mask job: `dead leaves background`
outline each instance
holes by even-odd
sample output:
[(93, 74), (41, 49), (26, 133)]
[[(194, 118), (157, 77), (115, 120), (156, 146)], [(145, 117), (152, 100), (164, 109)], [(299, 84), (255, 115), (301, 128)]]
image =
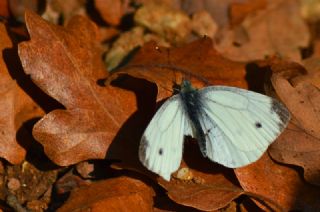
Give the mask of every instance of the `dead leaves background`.
[[(0, 27), (2, 55), (1, 63), (0, 108), (1, 141), (0, 156), (13, 164), (23, 163), (16, 170), (8, 172), (9, 168), (4, 167), (2, 173), (4, 185), (14, 178), (30, 187), (20, 172), (31, 167), (24, 159), (34, 141), (40, 142), (46, 156), (57, 165), (70, 167), (68, 177), (56, 182), (56, 188), (60, 188), (61, 195), (70, 190), (71, 194), (66, 203), (60, 202), (60, 212), (84, 207), (98, 210), (104, 208), (115, 208), (147, 210), (157, 209), (166, 210), (186, 210), (186, 206), (207, 211), (236, 207), (293, 210), (319, 209), (319, 133), (319, 69), (318, 38), (309, 33), (310, 27), (317, 19), (313, 18), (311, 24), (310, 6), (301, 1), (276, 0), (272, 3), (263, 0), (241, 1), (203, 1), (185, 3), (168, 1), (134, 2), (142, 5), (138, 8), (132, 7), (128, 1), (116, 1), (112, 11), (101, 1), (94, 1), (94, 5), (107, 25), (99, 27), (87, 18), (73, 15), (77, 13), (87, 15), (81, 2), (65, 6), (58, 1), (48, 5), (43, 16), (49, 18), (49, 23), (31, 11), (26, 12), (25, 19), (30, 40), (19, 44), (18, 52), (23, 69), (33, 82), (29, 87), (38, 87), (43, 92), (62, 105), (49, 106), (36, 98), (37, 93), (26, 90), (20, 77), (15, 78), (3, 49), (14, 48), (4, 24)], [(290, 110), (294, 118), (290, 125), (258, 162), (243, 168), (231, 170), (212, 163), (200, 157), (196, 146), (193, 141), (186, 142), (183, 165), (185, 172), (183, 176), (177, 172), (169, 184), (146, 170), (138, 161), (138, 144), (142, 132), (158, 106), (170, 95), (172, 86), (184, 77), (188, 77), (198, 88), (210, 84), (221, 84), (246, 88), (278, 96)], [(9, 190), (17, 199), (15, 204), (41, 211), (51, 204), (48, 199), (39, 197), (45, 193), (49, 197), (59, 193), (52, 193), (53, 181), (31, 198), (27, 199), (20, 186), (11, 186)], [(133, 13), (134, 27), (121, 33), (122, 17)], [(33, 141), (28, 128), (24, 128), (23, 123), (40, 117), (32, 128)], [(310, 42), (315, 51), (305, 60), (300, 48), (310, 48)], [(67, 25), (58, 27), (55, 14), (64, 14)], [(105, 69), (102, 58), (102, 52), (106, 52), (105, 62), (110, 70), (122, 65), (110, 75)], [(96, 161), (82, 162), (95, 159), (104, 159), (108, 162), (114, 162), (111, 168)], [(92, 182), (101, 174), (112, 178), (98, 182)], [(138, 46), (142, 46), (134, 55), (127, 54)], [(203, 33), (214, 39), (205, 38), (197, 40)], [(53, 179), (58, 171), (46, 166), (47, 170), (54, 170)], [(37, 178), (41, 184), (41, 174), (35, 174)], [(91, 193), (98, 198), (86, 198)], [(123, 197), (131, 204), (123, 204)], [(166, 195), (158, 185), (168, 191)], [(59, 168), (63, 174), (67, 169)], [(299, 15), (302, 9), (304, 16)]]

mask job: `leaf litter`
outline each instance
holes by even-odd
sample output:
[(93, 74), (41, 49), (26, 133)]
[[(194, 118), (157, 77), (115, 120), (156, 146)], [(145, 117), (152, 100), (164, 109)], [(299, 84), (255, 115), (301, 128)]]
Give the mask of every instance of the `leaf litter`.
[[(1, 73), (2, 107), (0, 118), (6, 136), (1, 139), (5, 144), (0, 156), (13, 165), (2, 163), (2, 167), (13, 167), (0, 170), (5, 177), (0, 178), (7, 187), (1, 188), (0, 197), (8, 202), (0, 208), (28, 209), (43, 211), (49, 208), (64, 211), (76, 210), (84, 207), (91, 210), (108, 209), (126, 209), (176, 211), (197, 209), (205, 211), (220, 210), (237, 211), (241, 208), (247, 210), (260, 208), (264, 210), (319, 210), (319, 162), (318, 158), (319, 126), (318, 102), (319, 86), (317, 38), (309, 35), (308, 22), (303, 19), (300, 12), (314, 22), (313, 13), (306, 14), (306, 2), (301, 8), (298, 1), (281, 0), (270, 2), (264, 0), (244, 1), (239, 0), (220, 2), (216, 1), (160, 2), (155, 0), (148, 4), (141, 1), (119, 1), (115, 11), (95, 0), (93, 6), (100, 12), (100, 17), (89, 15), (90, 4), (85, 10), (83, 1), (74, 1), (72, 6), (54, 7), (50, 3), (43, 15), (54, 23), (59, 23), (56, 14), (65, 15), (64, 27), (46, 21), (31, 11), (26, 12), (25, 21), (31, 40), (19, 44), (18, 53), (24, 71), (39, 88), (62, 105), (47, 107), (52, 103), (47, 100), (33, 102), (36, 96), (26, 91), (19, 81), (15, 84), (10, 65), (8, 73)], [(287, 106), (294, 117), (289, 126), (259, 161), (235, 170), (226, 168), (202, 158), (194, 140), (185, 141), (184, 155), (180, 168), (173, 176), (171, 181), (167, 182), (145, 169), (138, 160), (138, 148), (141, 135), (156, 110), (172, 93), (175, 84), (188, 78), (198, 88), (213, 84), (229, 85), (266, 93), (278, 98)], [(27, 164), (37, 161), (37, 156), (32, 161), (24, 155), (42, 152), (58, 166), (44, 165), (39, 172), (34, 172), (34, 166)], [(32, 127), (23, 128), (24, 133), (32, 134), (35, 140), (16, 140), (16, 136), (23, 123), (31, 120), (35, 123)], [(34, 187), (36, 183), (25, 183), (31, 173), (37, 176), (39, 188), (31, 195), (24, 192)], [(7, 32), (3, 25), (1, 32), (6, 39), (2, 48), (10, 48), (13, 35)], [(309, 57), (302, 54), (301, 48), (309, 49), (311, 38), (314, 51)], [(127, 14), (133, 16), (131, 28), (123, 29)], [(70, 8), (77, 8), (87, 17), (71, 15)], [(107, 68), (115, 70), (110, 73), (106, 72), (101, 53), (105, 54)], [(43, 181), (45, 171), (52, 180), (47, 183)], [(107, 45), (101, 44), (102, 38), (100, 33), (105, 33)], [(7, 57), (1, 55), (5, 62), (1, 66), (6, 70)], [(41, 108), (50, 108), (44, 116)], [(68, 193), (72, 194), (67, 198), (63, 197)], [(41, 145), (35, 148), (36, 141)], [(10, 23), (6, 23), (6, 27), (10, 28)], [(205, 33), (209, 37), (201, 38)], [(273, 91), (264, 88), (273, 87)], [(14, 100), (19, 95), (19, 101)], [(55, 180), (57, 189), (53, 186)]]

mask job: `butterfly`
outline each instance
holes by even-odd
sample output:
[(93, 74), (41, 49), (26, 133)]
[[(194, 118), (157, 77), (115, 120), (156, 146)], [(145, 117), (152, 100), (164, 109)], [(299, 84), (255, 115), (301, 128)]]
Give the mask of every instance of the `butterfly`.
[(169, 98), (158, 110), (148, 125), (143, 134), (140, 142), (139, 151), (139, 159), (146, 168), (155, 173), (163, 177), (165, 180), (170, 181), (171, 174), (179, 168), (181, 162), (183, 151), (183, 143), (186, 136), (191, 136), (197, 140), (202, 155), (217, 163), (230, 168), (236, 168), (245, 166), (259, 159), (269, 146), (281, 133), (286, 127), (290, 119), (290, 114), (287, 108), (276, 99), (254, 92), (234, 87), (222, 86), (210, 86), (199, 90), (192, 87), (191, 83), (184, 79), (179, 93)]

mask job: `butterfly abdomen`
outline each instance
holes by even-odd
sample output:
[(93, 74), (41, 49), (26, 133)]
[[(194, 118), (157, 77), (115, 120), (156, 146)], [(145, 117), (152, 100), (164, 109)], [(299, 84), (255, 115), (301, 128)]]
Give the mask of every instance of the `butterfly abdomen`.
[(200, 95), (196, 89), (195, 89), (190, 88), (185, 91), (183, 89), (180, 93), (180, 97), (183, 107), (183, 108), (189, 119), (192, 124), (192, 127), (194, 131), (195, 138), (197, 139), (200, 149), (200, 150), (204, 157), (206, 157), (206, 146), (205, 133), (204, 133), (200, 124), (199, 117), (201, 117), (202, 104)]

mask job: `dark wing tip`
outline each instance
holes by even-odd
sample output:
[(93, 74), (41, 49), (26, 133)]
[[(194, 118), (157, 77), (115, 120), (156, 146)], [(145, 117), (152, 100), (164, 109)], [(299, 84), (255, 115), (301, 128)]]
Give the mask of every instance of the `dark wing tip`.
[(289, 122), (291, 116), (289, 111), (282, 103), (275, 99), (272, 99), (272, 105), (271, 112), (275, 112), (279, 117), (281, 121), (280, 123), (279, 121), (279, 127), (281, 130), (285, 128)]
[(142, 136), (142, 137), (140, 141), (139, 150), (139, 158), (142, 163), (145, 164), (146, 160), (146, 151), (149, 145), (149, 143), (145, 136)]

